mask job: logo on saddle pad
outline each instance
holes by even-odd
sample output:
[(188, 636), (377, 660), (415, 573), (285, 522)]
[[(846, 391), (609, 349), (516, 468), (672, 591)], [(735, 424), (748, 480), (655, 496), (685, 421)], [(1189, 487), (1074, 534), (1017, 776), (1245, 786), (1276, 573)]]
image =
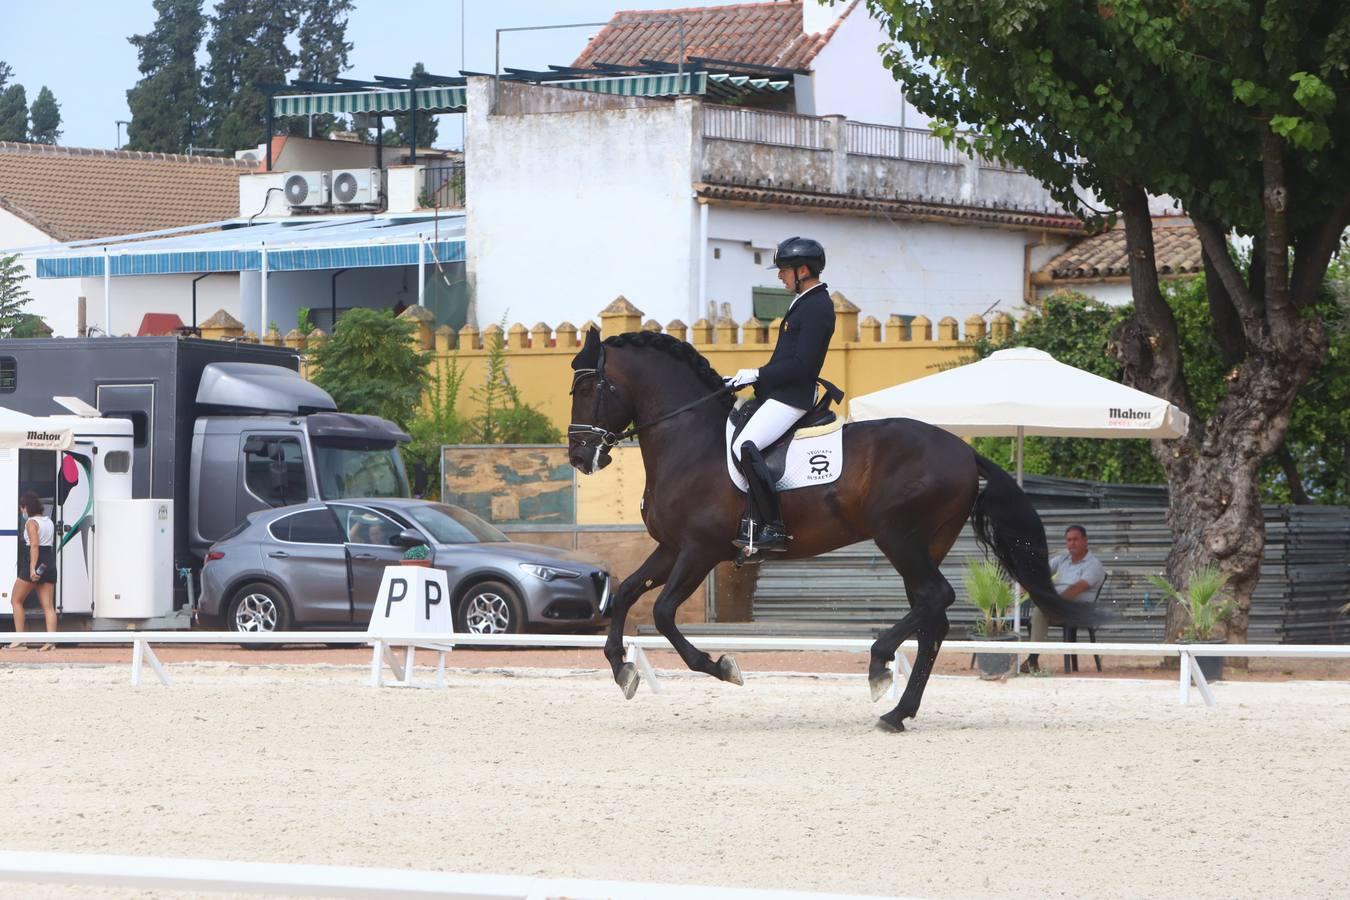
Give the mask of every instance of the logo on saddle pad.
[[(827, 484), (838, 479), (843, 465), (842, 443), (843, 422), (837, 421), (829, 425), (799, 430), (790, 443), (776, 442), (765, 455), (765, 460), (776, 480), (774, 489), (781, 491)], [(733, 426), (729, 423), (727, 427), (726, 454), (729, 475), (738, 489), (744, 492), (748, 486), (735, 464), (731, 452)]]

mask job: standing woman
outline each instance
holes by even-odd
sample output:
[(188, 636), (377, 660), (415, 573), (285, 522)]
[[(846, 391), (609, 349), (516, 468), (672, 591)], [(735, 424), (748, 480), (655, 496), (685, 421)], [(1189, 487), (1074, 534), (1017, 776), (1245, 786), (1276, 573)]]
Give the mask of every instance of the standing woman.
[[(11, 595), (15, 632), (25, 631), (24, 601), (35, 585), (43, 612), (47, 632), (57, 632), (58, 621), (54, 598), (54, 587), (56, 580), (54, 541), (55, 528), (52, 520), (43, 514), (44, 508), (41, 499), (29, 490), (20, 497), (20, 512), (28, 517), (20, 533), (16, 580)], [(25, 645), (20, 640), (9, 645), (9, 649), (24, 649)], [(51, 642), (40, 646), (39, 651), (50, 651), (55, 647)]]

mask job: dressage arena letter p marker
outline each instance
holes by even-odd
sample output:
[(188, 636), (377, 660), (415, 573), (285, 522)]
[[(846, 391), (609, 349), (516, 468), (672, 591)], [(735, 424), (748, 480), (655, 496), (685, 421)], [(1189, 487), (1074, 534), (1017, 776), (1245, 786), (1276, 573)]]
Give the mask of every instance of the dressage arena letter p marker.
[[(411, 635), (421, 633), (448, 633), (453, 632), (446, 574), (439, 569), (391, 564), (384, 569), (382, 580), (373, 604), (367, 633), (374, 636)], [(358, 603), (369, 598), (356, 598)]]

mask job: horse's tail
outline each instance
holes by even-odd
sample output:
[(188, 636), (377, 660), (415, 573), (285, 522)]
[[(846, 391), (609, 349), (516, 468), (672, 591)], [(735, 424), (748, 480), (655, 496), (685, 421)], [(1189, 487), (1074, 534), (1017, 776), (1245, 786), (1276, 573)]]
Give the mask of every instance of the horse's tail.
[(1043, 524), (1026, 494), (1000, 466), (977, 453), (975, 457), (979, 473), (986, 479), (986, 486), (977, 497), (971, 522), (978, 543), (991, 551), (1004, 570), (1029, 593), (1034, 603), (1045, 612), (1070, 625), (1086, 627), (1098, 624), (1103, 618), (1091, 604), (1072, 602), (1061, 597), (1055, 589), (1049, 567), (1047, 543)]

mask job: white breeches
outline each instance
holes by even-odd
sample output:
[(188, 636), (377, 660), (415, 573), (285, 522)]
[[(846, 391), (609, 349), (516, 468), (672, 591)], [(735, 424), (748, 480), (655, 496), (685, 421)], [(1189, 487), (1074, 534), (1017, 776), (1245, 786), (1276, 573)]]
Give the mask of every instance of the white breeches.
[(733, 446), (733, 454), (739, 462), (743, 444), (750, 440), (762, 451), (785, 433), (805, 414), (805, 410), (792, 407), (773, 399), (767, 399), (753, 415), (742, 431), (736, 437)]

